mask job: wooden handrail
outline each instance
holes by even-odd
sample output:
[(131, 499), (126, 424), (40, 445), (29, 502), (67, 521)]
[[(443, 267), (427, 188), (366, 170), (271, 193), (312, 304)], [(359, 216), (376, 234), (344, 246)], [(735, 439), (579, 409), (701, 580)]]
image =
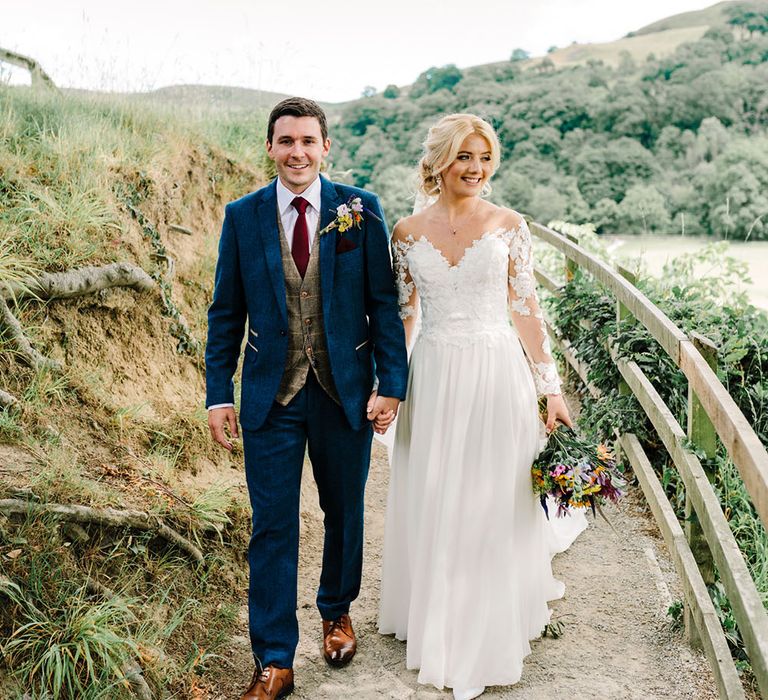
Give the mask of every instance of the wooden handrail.
[(679, 471), (717, 566), (752, 665), (755, 676), (762, 691), (768, 695), (768, 616), (745, 561), (721, 508), (720, 503), (699, 460), (687, 447), (686, 434), (649, 380), (635, 362), (614, 359), (618, 368), (645, 411)]
[(564, 236), (540, 224), (533, 222), (529, 225), (533, 234), (550, 244), (591, 274), (623, 303), (659, 343), (685, 375), (699, 399), (741, 476), (756, 510), (763, 524), (768, 528), (768, 453), (735, 402), (706, 361), (683, 332), (641, 292), (604, 262), (598, 259)]
[[(713, 561), (717, 566), (760, 689), (768, 698), (768, 617), (755, 584), (703, 466), (689, 446), (689, 438), (637, 363), (618, 358), (615, 346), (608, 348), (622, 378), (617, 392), (634, 394), (666, 447), (686, 486), (686, 519), (690, 514), (696, 522), (686, 522), (685, 536), (636, 437), (624, 434), (618, 439), (631, 462), (683, 579), (686, 597), (686, 632), (691, 642), (702, 644), (716, 677), (721, 699), (744, 698), (730, 654), (724, 655), (727, 645), (708, 596), (706, 585), (712, 578)], [(533, 233), (566, 255), (565, 280), (572, 279), (577, 267), (582, 267), (617, 297), (617, 324), (635, 317), (661, 345), (688, 379), (691, 438), (702, 433), (705, 438), (700, 446), (711, 456), (717, 448), (713, 438), (716, 430), (738, 470), (764, 524), (768, 521), (768, 453), (714, 371), (715, 358), (704, 358), (696, 343), (706, 352), (710, 342), (692, 333), (693, 341), (643, 294), (633, 286), (634, 276), (624, 269), (616, 271), (578, 246), (574, 236), (563, 236), (539, 224), (531, 223)], [(594, 396), (600, 392), (588, 383), (588, 364), (573, 352), (568, 339), (557, 336), (550, 325), (548, 332)], [(559, 294), (562, 288), (548, 274), (536, 269), (536, 279), (553, 294)]]
[(743, 700), (745, 695), (718, 617), (706, 586), (679, 522), (659, 480), (637, 437), (628, 433), (621, 436), (620, 443), (631, 464), (661, 531), (662, 535), (683, 580), (683, 586), (704, 651), (711, 664), (720, 695), (725, 700)]

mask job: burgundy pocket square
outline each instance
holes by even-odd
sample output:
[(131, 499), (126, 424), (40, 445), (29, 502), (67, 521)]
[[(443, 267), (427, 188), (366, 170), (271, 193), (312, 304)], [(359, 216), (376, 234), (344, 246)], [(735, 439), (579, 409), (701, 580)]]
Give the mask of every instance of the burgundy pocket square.
[(341, 236), (337, 242), (336, 251), (337, 254), (348, 252), (356, 249), (357, 245), (353, 241), (348, 238)]

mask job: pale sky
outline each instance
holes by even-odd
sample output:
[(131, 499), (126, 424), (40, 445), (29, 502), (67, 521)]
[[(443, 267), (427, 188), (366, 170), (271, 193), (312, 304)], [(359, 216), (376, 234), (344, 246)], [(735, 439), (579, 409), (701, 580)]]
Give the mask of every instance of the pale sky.
[[(507, 59), (517, 46), (539, 56), (551, 45), (611, 41), (661, 18), (714, 4), (705, 0), (645, 0), (636, 3), (617, 0), (487, 0), (473, 3), (466, 0), (391, 0), (378, 3), (294, 0), (263, 2), (259, 0), (223, 0), (207, 2), (188, 0), (0, 0), (0, 47), (35, 57), (59, 86), (118, 91), (147, 90), (180, 83), (232, 85), (300, 95), (331, 102), (355, 99), (368, 84), (380, 90), (390, 83), (409, 84), (426, 68), (453, 63), (463, 67)], [(6, 68), (0, 68), (0, 79), (20, 81), (20, 73)]]

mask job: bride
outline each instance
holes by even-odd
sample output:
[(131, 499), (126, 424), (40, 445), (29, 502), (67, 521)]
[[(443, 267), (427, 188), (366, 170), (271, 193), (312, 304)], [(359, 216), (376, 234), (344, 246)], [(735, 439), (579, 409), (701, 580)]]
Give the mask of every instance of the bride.
[(401, 315), (410, 347), (419, 307), (422, 319), (410, 360), (408, 394), (397, 419), (386, 520), (379, 631), (407, 641), (407, 668), (419, 669), (418, 682), (452, 689), (456, 700), (478, 697), (486, 686), (514, 684), (521, 678), (523, 658), (530, 652), (529, 640), (539, 636), (550, 617), (547, 601), (563, 596), (564, 586), (551, 576), (551, 553), (566, 548), (587, 524), (583, 517), (569, 522), (565, 533), (554, 533), (532, 491), (530, 468), (539, 448), (540, 424), (537, 411), (537, 393), (547, 395), (547, 430), (558, 420), (571, 425), (535, 291), (530, 232), (520, 214), (482, 199), (500, 159), (499, 141), (490, 124), (471, 114), (447, 115), (430, 129), (420, 165), (421, 192), (436, 201), (424, 210), (398, 222), (392, 234)]

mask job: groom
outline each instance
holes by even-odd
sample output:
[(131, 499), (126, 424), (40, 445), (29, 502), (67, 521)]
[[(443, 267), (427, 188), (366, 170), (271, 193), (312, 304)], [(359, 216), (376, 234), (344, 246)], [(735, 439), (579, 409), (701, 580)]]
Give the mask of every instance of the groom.
[[(330, 146), (325, 113), (314, 101), (291, 97), (278, 104), (269, 116), (266, 147), (279, 175), (274, 182), (226, 206), (215, 278), (214, 298), (208, 313), (209, 328), (206, 357), (208, 424), (214, 440), (231, 450), (225, 427), (237, 438), (233, 380), (245, 332), (240, 421), (242, 426), (246, 477), (254, 521), (249, 547), (249, 631), (256, 667), (251, 684), (240, 700), (281, 698), (293, 691), (293, 662), (299, 634), (296, 614), (300, 484), (305, 448), (308, 452), (325, 517), (324, 551), (317, 602), (322, 619), (324, 659), (338, 667), (350, 661), (357, 647), (348, 609), (360, 590), (363, 538), (363, 500), (370, 455), (373, 423), (395, 413), (406, 392), (407, 359), (388, 250), (388, 235), (378, 198), (370, 192), (328, 181), (318, 173)], [(374, 359), (379, 391), (374, 391)]]

